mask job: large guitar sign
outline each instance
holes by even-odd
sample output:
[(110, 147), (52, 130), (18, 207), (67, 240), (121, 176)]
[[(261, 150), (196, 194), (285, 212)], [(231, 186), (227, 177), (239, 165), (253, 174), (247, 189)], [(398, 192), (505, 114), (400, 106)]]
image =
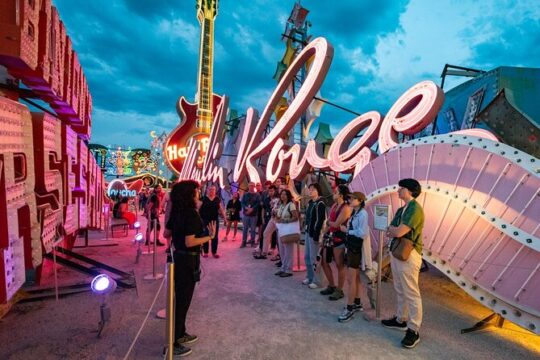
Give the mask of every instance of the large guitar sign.
[(195, 104), (189, 103), (182, 95), (177, 104), (177, 111), (182, 121), (170, 134), (165, 144), (164, 150), (165, 158), (170, 168), (178, 174), (181, 172), (189, 150), (189, 143), (192, 138), (197, 141), (193, 142), (198, 145), (199, 156), (196, 162), (197, 167), (201, 168), (208, 146), (210, 133), (217, 108), (222, 101), (222, 97), (212, 93), (213, 73), (213, 54), (214, 20), (217, 15), (218, 0), (197, 0), (197, 17), (201, 27), (200, 52), (198, 82), (196, 100)]

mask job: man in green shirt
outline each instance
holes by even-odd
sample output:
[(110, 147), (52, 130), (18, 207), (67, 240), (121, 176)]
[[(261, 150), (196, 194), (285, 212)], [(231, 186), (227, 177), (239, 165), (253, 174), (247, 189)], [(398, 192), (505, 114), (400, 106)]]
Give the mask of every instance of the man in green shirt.
[(419, 273), (422, 262), (422, 231), (424, 223), (424, 212), (419, 203), (415, 200), (421, 193), (421, 186), (416, 179), (403, 179), (399, 181), (398, 197), (406, 204), (398, 209), (387, 231), (387, 236), (393, 238), (403, 237), (412, 241), (414, 247), (406, 261), (399, 260), (391, 254), (391, 264), (394, 286), (397, 296), (397, 309), (396, 316), (387, 320), (382, 320), (382, 324), (387, 327), (407, 332), (401, 343), (405, 348), (414, 348), (419, 341), (419, 330), (422, 320), (422, 302), (418, 282)]

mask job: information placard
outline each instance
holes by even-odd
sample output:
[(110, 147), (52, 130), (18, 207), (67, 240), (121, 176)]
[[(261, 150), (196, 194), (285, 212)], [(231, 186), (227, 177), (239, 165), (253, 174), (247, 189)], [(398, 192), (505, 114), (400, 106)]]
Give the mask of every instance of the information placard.
[(374, 227), (376, 230), (385, 231), (389, 225), (390, 209), (390, 205), (385, 205), (379, 204), (377, 205), (373, 205), (375, 206), (374, 217)]

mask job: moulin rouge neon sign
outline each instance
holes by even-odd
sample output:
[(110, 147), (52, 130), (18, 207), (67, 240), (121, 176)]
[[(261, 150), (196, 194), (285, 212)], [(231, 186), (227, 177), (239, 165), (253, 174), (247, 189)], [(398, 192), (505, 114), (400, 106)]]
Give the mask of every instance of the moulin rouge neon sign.
[[(265, 179), (273, 181), (278, 177), (287, 174), (293, 179), (303, 178), (312, 168), (356, 174), (378, 155), (370, 149), (377, 140), (381, 154), (397, 145), (398, 133), (412, 135), (417, 133), (428, 125), (436, 116), (444, 101), (444, 92), (430, 80), (421, 82), (408, 89), (394, 104), (384, 119), (375, 111), (370, 111), (351, 120), (336, 136), (330, 147), (327, 157), (319, 155), (315, 141), (311, 139), (303, 149), (299, 144), (287, 145), (283, 139), (292, 129), (310, 104), (323, 82), (333, 58), (333, 47), (325, 38), (317, 38), (307, 45), (290, 66), (271, 96), (260, 118), (254, 108), (248, 108), (238, 154), (233, 171), (233, 180), (237, 182), (241, 180), (247, 175), (250, 181), (261, 182)], [(217, 165), (223, 150), (223, 137), (229, 98), (225, 97), (217, 110), (206, 154), (202, 168), (197, 166), (199, 151), (193, 138), (188, 147), (185, 164), (178, 178), (218, 182), (224, 187), (227, 177), (227, 170)], [(276, 106), (296, 74), (312, 57), (314, 58), (304, 82), (293, 101), (269, 134), (263, 137), (264, 131)], [(459, 130), (457, 133), (497, 140), (495, 136), (486, 130), (478, 129)], [(265, 172), (255, 165), (256, 161), (268, 153), (268, 158)], [(361, 138), (351, 147), (354, 136), (366, 129)]]

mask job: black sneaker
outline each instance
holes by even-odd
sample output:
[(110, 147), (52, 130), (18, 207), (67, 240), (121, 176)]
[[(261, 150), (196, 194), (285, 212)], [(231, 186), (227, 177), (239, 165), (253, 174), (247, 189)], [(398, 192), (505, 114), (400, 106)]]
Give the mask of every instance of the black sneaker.
[(381, 321), (382, 325), (388, 328), (391, 328), (403, 331), (406, 331), (407, 329), (407, 324), (404, 320), (404, 322), (399, 322), (397, 321), (397, 317), (396, 316), (390, 319), (384, 320)]
[(419, 334), (419, 333), (407, 328), (405, 336), (401, 342), (402, 346), (406, 348), (414, 348), (418, 343), (420, 339)]
[(178, 339), (177, 342), (179, 344), (190, 344), (196, 342), (198, 339), (199, 338), (195, 335), (191, 335), (187, 333), (185, 333), (185, 335)]
[(277, 272), (273, 275), (280, 276), (281, 276), (282, 272), (283, 274), (284, 272), (280, 270), (280, 271)]
[(294, 275), (292, 273), (282, 272), (279, 276), (283, 278), (284, 277), (289, 277)]
[(360, 312), (364, 311), (363, 305), (361, 303), (359, 304), (354, 303), (353, 306), (353, 311), (356, 312)]
[[(173, 350), (173, 356), (178, 357), (183, 357), (188, 355), (192, 353), (192, 351), (190, 348), (180, 345), (175, 344)], [(167, 351), (167, 350), (166, 346), (163, 351), (163, 355), (166, 355)]]
[(277, 267), (281, 267), (282, 266), (282, 262), (280, 261), (279, 261), (275, 263), (276, 268)]
[(328, 295), (333, 294), (336, 288), (334, 287), (328, 286), (328, 287), (320, 291), (320, 294), (323, 295)]

